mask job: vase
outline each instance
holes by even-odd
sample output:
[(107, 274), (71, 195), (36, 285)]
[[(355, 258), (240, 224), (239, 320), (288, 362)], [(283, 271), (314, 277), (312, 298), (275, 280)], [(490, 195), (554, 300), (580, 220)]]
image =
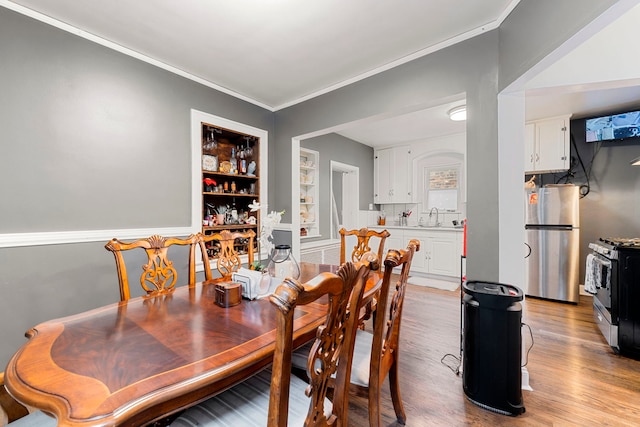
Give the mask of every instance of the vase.
[(270, 256), (268, 265), (267, 266), (267, 270), (270, 276), (282, 279), (288, 278), (299, 279), (300, 275), (300, 269), (298, 264), (292, 254), (290, 245), (276, 245)]
[(248, 166), (247, 171), (247, 175), (251, 176), (255, 176), (256, 164), (256, 162), (255, 161), (251, 161)]
[(224, 225), (225, 223), (225, 214), (216, 214), (216, 221), (218, 225)]

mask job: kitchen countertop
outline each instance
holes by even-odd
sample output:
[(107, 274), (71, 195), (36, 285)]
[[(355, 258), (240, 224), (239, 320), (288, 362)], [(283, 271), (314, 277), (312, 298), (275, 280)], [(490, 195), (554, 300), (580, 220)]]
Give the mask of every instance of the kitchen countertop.
[(368, 228), (391, 229), (413, 230), (436, 231), (449, 231), (462, 232), (464, 227), (444, 226), (435, 227), (433, 226), (420, 226), (416, 225), (412, 226), (387, 225), (381, 226), (383, 225), (372, 225)]

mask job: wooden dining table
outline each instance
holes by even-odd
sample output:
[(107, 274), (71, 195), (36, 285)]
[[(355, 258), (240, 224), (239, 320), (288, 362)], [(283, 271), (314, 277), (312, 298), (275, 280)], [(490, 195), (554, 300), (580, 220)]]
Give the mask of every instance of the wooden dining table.
[[(215, 283), (201, 282), (191, 286), (176, 287), (170, 294), (157, 297), (139, 297), (67, 317), (44, 322), (26, 332), (28, 340), (10, 360), (5, 371), (5, 383), (8, 390), (18, 401), (56, 416), (59, 426), (136, 426), (147, 425), (216, 394), (254, 374), (272, 362), (276, 335), (275, 311), (267, 298), (244, 300), (238, 305), (224, 308), (215, 304)], [(294, 328), (294, 345), (301, 345), (314, 338), (316, 329), (325, 321), (327, 306), (322, 303), (314, 303), (296, 309)], [(324, 272), (335, 273), (337, 266), (302, 262), (300, 280), (305, 282)], [(365, 286), (365, 300), (372, 298), (379, 290), (381, 275), (372, 271)]]

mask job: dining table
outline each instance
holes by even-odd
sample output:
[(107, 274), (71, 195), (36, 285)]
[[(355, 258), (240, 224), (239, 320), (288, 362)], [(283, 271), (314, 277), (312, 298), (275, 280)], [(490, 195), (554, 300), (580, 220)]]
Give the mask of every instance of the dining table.
[[(21, 403), (43, 411), (57, 419), (59, 426), (142, 426), (151, 424), (208, 398), (255, 374), (272, 362), (275, 348), (276, 328), (275, 309), (267, 298), (243, 299), (240, 304), (226, 308), (216, 304), (216, 280), (176, 287), (171, 293), (154, 297), (137, 297), (81, 313), (40, 323), (26, 332), (27, 341), (11, 358), (5, 370), (5, 385), (12, 396)], [(294, 327), (294, 346), (300, 346), (314, 338), (317, 328), (326, 320), (327, 308), (326, 300), (296, 308)], [(300, 282), (307, 282), (320, 274), (336, 272), (339, 266), (300, 262)], [(372, 271), (366, 280), (363, 302), (372, 300), (379, 290), (382, 276), (378, 271)]]

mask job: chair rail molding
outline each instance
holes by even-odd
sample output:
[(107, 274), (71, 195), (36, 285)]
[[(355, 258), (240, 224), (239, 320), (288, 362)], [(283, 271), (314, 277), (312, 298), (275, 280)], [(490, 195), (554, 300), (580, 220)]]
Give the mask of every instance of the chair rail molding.
[[(261, 139), (261, 143), (264, 148), (261, 152), (260, 159), (264, 176), (260, 180), (260, 193), (264, 195), (264, 207), (267, 203), (268, 175), (267, 159), (268, 147), (268, 132), (264, 130), (193, 109), (191, 109), (191, 165), (190, 169), (192, 182), (191, 195), (192, 204), (191, 209), (190, 225), (186, 226), (157, 227), (151, 228), (88, 230), (53, 231), (0, 233), (0, 248), (39, 246), (93, 242), (106, 242), (115, 237), (125, 240), (145, 237), (155, 234), (166, 236), (184, 236), (201, 231), (201, 221), (200, 217), (201, 203), (199, 194), (201, 190), (200, 126), (201, 122), (205, 122), (250, 134), (258, 135)], [(266, 215), (266, 207), (261, 214)]]
[(106, 242), (115, 237), (123, 239), (131, 239), (145, 237), (155, 234), (167, 236), (186, 236), (193, 233), (197, 233), (199, 229), (196, 224), (196, 227), (177, 227), (155, 228), (129, 229), (88, 230), (70, 231), (38, 232), (16, 233), (10, 233), (0, 234), (0, 248), (54, 245), (93, 242)]

